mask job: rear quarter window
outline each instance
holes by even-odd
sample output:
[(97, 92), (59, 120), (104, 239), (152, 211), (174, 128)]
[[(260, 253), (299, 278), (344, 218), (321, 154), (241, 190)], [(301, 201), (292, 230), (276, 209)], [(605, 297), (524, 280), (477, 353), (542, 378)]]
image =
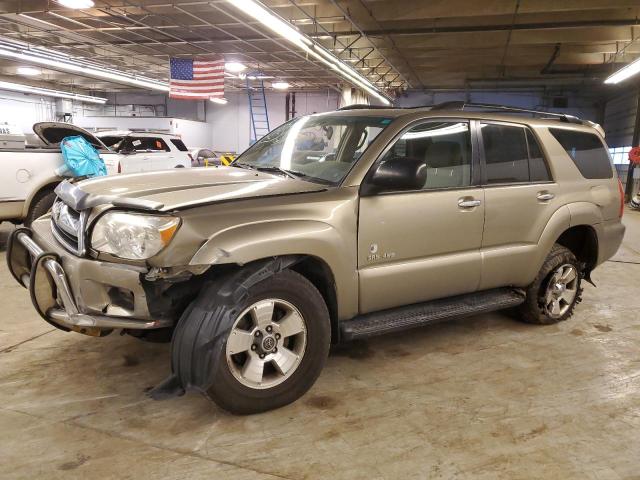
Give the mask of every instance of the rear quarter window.
[(171, 143), (180, 151), (185, 152), (183, 151), (188, 151), (188, 149), (185, 145), (182, 140), (178, 139), (170, 139)]
[(599, 136), (595, 134), (584, 132), (553, 128), (549, 128), (549, 131), (565, 150), (583, 176), (588, 179), (605, 179), (612, 178), (612, 170), (610, 158), (605, 146)]

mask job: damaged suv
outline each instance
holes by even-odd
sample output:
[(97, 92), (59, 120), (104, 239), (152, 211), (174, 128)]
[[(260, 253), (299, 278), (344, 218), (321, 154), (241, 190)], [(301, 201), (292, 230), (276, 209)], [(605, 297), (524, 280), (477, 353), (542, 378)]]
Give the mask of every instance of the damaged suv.
[(14, 278), (29, 290), (35, 309), (46, 321), (63, 330), (101, 337), (117, 329), (144, 339), (172, 338), (171, 376), (151, 392), (156, 398), (198, 390), (230, 412), (246, 414), (284, 406), (302, 396), (320, 375), (331, 344), (410, 328), (445, 319), (513, 307), (523, 321), (545, 325), (569, 318), (581, 297), (581, 281), (618, 249), (624, 235), (622, 193), (599, 126), (573, 117), (499, 107), (455, 104), (440, 108), (400, 109), (354, 108), (293, 119), (261, 139), (228, 167), (135, 174), (60, 184), (51, 213), (11, 234), (7, 257)]

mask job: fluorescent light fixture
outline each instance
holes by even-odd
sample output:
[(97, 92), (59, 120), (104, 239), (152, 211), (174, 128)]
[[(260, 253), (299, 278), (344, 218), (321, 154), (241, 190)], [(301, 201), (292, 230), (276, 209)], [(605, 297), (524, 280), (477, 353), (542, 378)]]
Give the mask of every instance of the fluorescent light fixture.
[(616, 84), (621, 82), (640, 72), (640, 57), (626, 66), (620, 69), (606, 79), (604, 83), (607, 84)]
[(34, 94), (58, 98), (62, 98), (75, 100), (86, 103), (103, 104), (108, 100), (104, 98), (55, 90), (46, 88), (36, 87), (20, 84), (8, 82), (0, 81), (0, 90), (5, 90), (17, 92)]
[(229, 63), (225, 63), (225, 69), (231, 72), (236, 73), (244, 71), (247, 67), (243, 64), (238, 62), (227, 62)]
[(222, 105), (226, 105), (228, 102), (229, 101), (225, 98), (211, 97), (209, 100), (213, 103), (219, 104)]
[(274, 89), (283, 90), (285, 90), (289, 88), (290, 86), (291, 85), (287, 82), (280, 81), (282, 82), (274, 82), (271, 84)]
[(64, 54), (53, 50), (0, 40), (0, 57), (27, 63), (43, 66), (53, 70), (77, 74), (83, 76), (100, 79), (147, 89), (169, 92), (169, 83), (146, 77), (135, 75), (104, 67), (92, 62), (75, 59)]
[(26, 66), (22, 66), (17, 68), (17, 73), (21, 75), (30, 76), (36, 76), (41, 74), (41, 70), (40, 70), (36, 68)]
[(89, 8), (94, 6), (94, 2), (91, 0), (56, 0), (59, 4), (65, 7), (73, 9), (80, 9)]
[(265, 7), (260, 3), (253, 0), (227, 0), (234, 6), (255, 19), (279, 35), (291, 42), (301, 47), (310, 46), (312, 42), (291, 25)]
[(385, 105), (390, 105), (390, 100), (366, 78), (352, 67), (348, 65), (326, 49), (303, 34), (288, 22), (275, 14), (256, 0), (226, 0), (231, 4), (267, 27), (275, 33), (297, 46), (338, 73), (342, 77), (352, 84), (361, 88), (370, 95), (378, 99)]

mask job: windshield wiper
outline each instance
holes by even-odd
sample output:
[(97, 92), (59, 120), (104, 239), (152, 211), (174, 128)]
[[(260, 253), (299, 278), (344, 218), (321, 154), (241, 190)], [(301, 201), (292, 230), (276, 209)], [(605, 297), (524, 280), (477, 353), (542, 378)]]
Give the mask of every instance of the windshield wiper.
[(274, 166), (256, 166), (255, 169), (259, 171), (270, 172), (274, 172), (283, 174), (290, 178), (295, 179), (299, 178), (292, 173), (287, 170)]
[(255, 170), (257, 168), (253, 166), (248, 164), (237, 162), (232, 162), (230, 165), (230, 166), (239, 168)]

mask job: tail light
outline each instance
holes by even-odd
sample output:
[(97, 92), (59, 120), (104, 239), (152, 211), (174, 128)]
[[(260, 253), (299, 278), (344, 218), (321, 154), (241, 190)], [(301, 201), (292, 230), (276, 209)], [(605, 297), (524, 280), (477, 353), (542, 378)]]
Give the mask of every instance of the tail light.
[(121, 173), (122, 171), (121, 162), (118, 162), (117, 173)]
[(620, 219), (623, 215), (624, 211), (624, 202), (625, 194), (623, 186), (621, 181), (618, 178), (618, 183), (620, 198), (619, 215)]

